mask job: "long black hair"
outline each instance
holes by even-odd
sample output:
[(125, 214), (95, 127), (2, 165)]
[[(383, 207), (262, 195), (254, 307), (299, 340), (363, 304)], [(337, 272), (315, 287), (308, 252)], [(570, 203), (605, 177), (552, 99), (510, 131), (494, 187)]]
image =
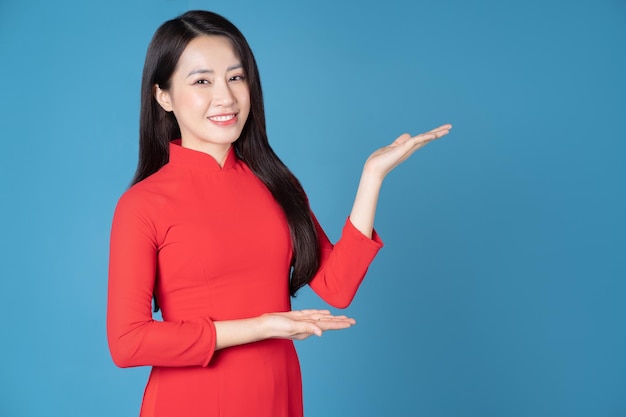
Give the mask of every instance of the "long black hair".
[(163, 90), (170, 89), (170, 79), (185, 48), (190, 41), (199, 36), (224, 36), (230, 40), (245, 70), (250, 93), (250, 113), (240, 136), (234, 143), (237, 156), (247, 164), (254, 173), (268, 188), (285, 213), (290, 231), (293, 251), (290, 292), (293, 297), (298, 289), (310, 282), (319, 266), (319, 248), (317, 235), (307, 199), (301, 184), (278, 157), (270, 146), (267, 138), (264, 107), (260, 80), (255, 58), (244, 36), (230, 21), (215, 13), (204, 11), (190, 11), (164, 23), (155, 33), (148, 48), (142, 77), (141, 96), (139, 157), (138, 165), (132, 184), (139, 182), (159, 170), (169, 159), (169, 141), (180, 138), (180, 128), (172, 112), (167, 112), (155, 101), (154, 92), (156, 84)]

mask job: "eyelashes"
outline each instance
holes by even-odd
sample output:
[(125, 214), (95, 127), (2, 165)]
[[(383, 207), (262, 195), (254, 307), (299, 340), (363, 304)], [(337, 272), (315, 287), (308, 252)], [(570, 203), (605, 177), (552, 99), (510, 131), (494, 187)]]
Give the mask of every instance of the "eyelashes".
[[(228, 79), (229, 82), (239, 82), (246, 81), (247, 77), (246, 76), (241, 74), (242, 75), (237, 75), (233, 76)], [(199, 79), (195, 81), (194, 82), (195, 85), (212, 85), (212, 82), (207, 79), (202, 78), (204, 79)]]

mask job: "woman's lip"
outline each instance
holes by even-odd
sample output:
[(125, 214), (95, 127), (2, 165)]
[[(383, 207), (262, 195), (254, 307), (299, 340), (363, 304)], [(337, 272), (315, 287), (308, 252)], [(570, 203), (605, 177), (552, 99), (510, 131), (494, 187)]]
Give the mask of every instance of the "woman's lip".
[(219, 126), (228, 126), (233, 124), (237, 122), (238, 118), (236, 113), (230, 113), (228, 114), (224, 114), (209, 116), (208, 119), (213, 123)]

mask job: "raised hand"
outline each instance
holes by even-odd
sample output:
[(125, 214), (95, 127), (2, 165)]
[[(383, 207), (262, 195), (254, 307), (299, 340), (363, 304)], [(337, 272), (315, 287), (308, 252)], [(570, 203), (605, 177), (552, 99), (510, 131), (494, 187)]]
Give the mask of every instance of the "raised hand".
[(379, 149), (370, 155), (365, 164), (364, 171), (377, 177), (382, 181), (386, 175), (401, 163), (408, 158), (418, 149), (424, 146), (431, 141), (447, 135), (452, 127), (450, 124), (445, 124), (427, 132), (414, 136), (412, 136), (406, 133), (400, 136), (389, 145)]
[(387, 174), (409, 157), (417, 150), (431, 141), (447, 135), (452, 127), (449, 123), (413, 137), (408, 134), (403, 134), (389, 145), (377, 150), (369, 156), (365, 163), (350, 216), (351, 223), (362, 233), (366, 236), (371, 237), (373, 228), (374, 220), (379, 193), (383, 181)]

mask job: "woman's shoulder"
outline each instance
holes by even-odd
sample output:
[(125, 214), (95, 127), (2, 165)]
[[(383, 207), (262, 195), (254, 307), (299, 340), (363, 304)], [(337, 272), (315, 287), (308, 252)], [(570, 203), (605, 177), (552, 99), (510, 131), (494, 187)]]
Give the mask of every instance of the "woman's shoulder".
[(167, 164), (160, 170), (128, 188), (120, 197), (117, 205), (118, 209), (130, 209), (134, 211), (138, 210), (143, 211), (150, 208), (160, 207), (168, 197), (176, 193), (180, 180), (172, 176)]

